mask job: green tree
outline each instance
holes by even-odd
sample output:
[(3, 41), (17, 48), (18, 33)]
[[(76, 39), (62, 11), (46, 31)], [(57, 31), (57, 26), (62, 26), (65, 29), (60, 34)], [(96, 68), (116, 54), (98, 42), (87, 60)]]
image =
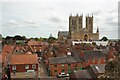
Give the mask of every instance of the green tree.
[(104, 37), (100, 40), (103, 41), (107, 41), (109, 39), (106, 37)]
[(48, 43), (49, 41), (50, 43), (54, 41), (55, 40), (57, 39), (54, 37), (49, 37), (48, 39)]
[(26, 36), (22, 36), (22, 37), (25, 41), (26, 37)]

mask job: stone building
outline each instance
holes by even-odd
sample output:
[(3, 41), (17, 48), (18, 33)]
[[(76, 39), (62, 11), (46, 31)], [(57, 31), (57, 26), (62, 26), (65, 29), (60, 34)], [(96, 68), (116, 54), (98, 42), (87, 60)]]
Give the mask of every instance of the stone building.
[(70, 15), (72, 16), (69, 16), (69, 31), (64, 32), (66, 31), (62, 32), (64, 31), (59, 31), (58, 34), (58, 39), (60, 39), (62, 37), (70, 38), (72, 40), (86, 40), (84, 41), (91, 40), (99, 40), (99, 31), (98, 27), (96, 33), (93, 33), (93, 15), (91, 16), (86, 16), (86, 26), (84, 29), (83, 24), (83, 15), (81, 16), (77, 16), (79, 15), (74, 16)]
[(86, 40), (84, 41), (92, 39), (93, 40), (98, 40), (99, 38), (99, 30), (98, 27), (96, 33), (93, 33), (93, 15), (91, 16), (86, 16), (86, 26), (87, 27), (83, 28), (83, 16), (79, 16), (78, 15), (74, 16), (69, 16), (69, 37), (73, 40)]
[(58, 34), (58, 38), (61, 39), (67, 39), (69, 34), (69, 31), (59, 31)]

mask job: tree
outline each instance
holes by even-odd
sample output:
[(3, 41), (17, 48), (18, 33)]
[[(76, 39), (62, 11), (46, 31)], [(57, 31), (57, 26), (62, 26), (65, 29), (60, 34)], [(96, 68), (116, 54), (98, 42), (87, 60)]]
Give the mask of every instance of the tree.
[(14, 38), (10, 36), (6, 36), (5, 40), (9, 40)]
[(100, 40), (103, 41), (107, 41), (109, 39), (106, 37), (104, 37)]
[(22, 37), (25, 41), (26, 37), (26, 36), (22, 36)]
[(25, 40), (19, 35), (15, 35), (13, 39), (16, 40)]
[(57, 39), (54, 37), (49, 37), (48, 39), (48, 43), (49, 41), (50, 43), (54, 41), (55, 40)]

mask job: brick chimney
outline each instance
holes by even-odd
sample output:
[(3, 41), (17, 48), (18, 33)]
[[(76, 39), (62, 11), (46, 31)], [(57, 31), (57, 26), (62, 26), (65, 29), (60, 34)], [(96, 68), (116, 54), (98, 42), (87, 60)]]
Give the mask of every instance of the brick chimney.
[(82, 50), (80, 53), (80, 57), (84, 57), (84, 52)]

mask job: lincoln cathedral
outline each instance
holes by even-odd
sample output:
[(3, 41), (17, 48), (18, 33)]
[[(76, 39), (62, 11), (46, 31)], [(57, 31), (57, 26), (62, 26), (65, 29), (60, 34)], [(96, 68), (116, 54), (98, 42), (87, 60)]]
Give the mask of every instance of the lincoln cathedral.
[(91, 40), (98, 40), (99, 38), (99, 31), (98, 27), (95, 33), (93, 33), (93, 15), (91, 16), (86, 16), (85, 22), (86, 23), (84, 28), (83, 26), (83, 15), (79, 16), (78, 17), (78, 13), (76, 16), (71, 16), (73, 15), (69, 16), (69, 31), (60, 31), (58, 32), (58, 36), (59, 40), (61, 38), (69, 38), (73, 40), (86, 40), (84, 41)]

